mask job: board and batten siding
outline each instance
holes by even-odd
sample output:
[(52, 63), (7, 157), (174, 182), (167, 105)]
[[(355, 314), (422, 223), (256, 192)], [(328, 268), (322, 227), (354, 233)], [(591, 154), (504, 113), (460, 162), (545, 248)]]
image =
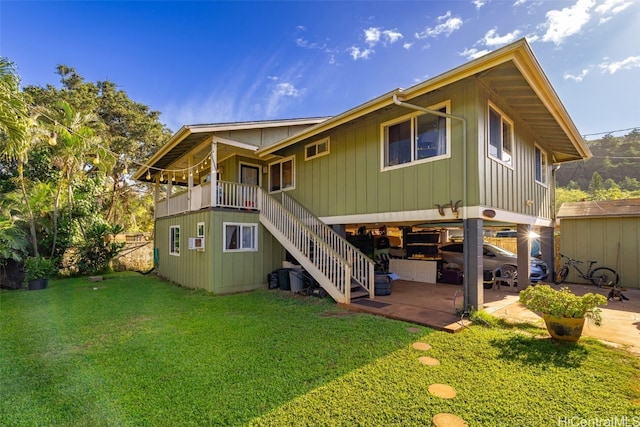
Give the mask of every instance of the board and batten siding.
[[(620, 274), (620, 285), (631, 288), (640, 288), (640, 217), (611, 217), (609, 218), (590, 218), (578, 219), (571, 218), (561, 219), (561, 247), (560, 252), (572, 258), (583, 261), (594, 260), (599, 261), (595, 267), (611, 267)], [(567, 282), (585, 283), (585, 281), (575, 274), (575, 270), (571, 267)], [(580, 266), (588, 267), (588, 263)]]
[[(285, 251), (270, 233), (260, 225), (258, 213), (209, 209), (177, 216), (163, 218), (156, 220), (155, 248), (158, 248), (159, 262), (157, 270), (159, 275), (187, 287), (202, 289), (218, 294), (232, 293), (265, 287), (268, 273), (280, 267), (285, 257)], [(258, 251), (244, 252), (223, 252), (223, 226), (224, 222), (258, 224)], [(205, 251), (188, 250), (188, 238), (195, 237), (198, 222), (205, 222)], [(175, 225), (180, 225), (180, 256), (169, 255), (169, 228)]]
[[(479, 201), (481, 205), (517, 213), (549, 219), (553, 217), (552, 199), (551, 197), (553, 189), (551, 165), (547, 164), (547, 182), (545, 186), (535, 180), (535, 146), (537, 142), (545, 152), (544, 141), (537, 141), (515, 114), (511, 113), (509, 107), (494, 97), (490, 97), (485, 89), (480, 89), (477, 108), (478, 113), (478, 132), (479, 136), (478, 151), (479, 172), (480, 180)], [(488, 116), (489, 100), (497, 106), (513, 122), (514, 140), (513, 166), (509, 166), (489, 156)], [(548, 162), (551, 161), (547, 151)], [(527, 203), (528, 199), (533, 203)]]
[[(381, 123), (415, 112), (403, 107), (392, 106), (387, 109), (338, 127), (326, 133), (299, 143), (278, 153), (284, 157), (296, 154), (296, 189), (291, 191), (292, 196), (319, 217), (435, 209), (434, 204), (443, 204), (463, 199), (463, 183), (462, 122), (451, 119), (451, 157), (439, 160), (382, 171), (381, 166), (382, 147), (381, 138)], [(473, 98), (476, 92), (471, 84), (460, 83), (439, 91), (434, 95), (426, 95), (410, 102), (426, 107), (450, 100), (452, 114), (475, 117), (474, 102), (469, 102), (468, 97)], [(330, 154), (305, 161), (304, 146), (327, 137), (330, 137)], [(469, 192), (468, 201), (477, 201), (478, 176), (476, 162), (469, 162), (468, 167)], [(475, 129), (467, 129), (468, 136), (475, 137)], [(476, 122), (470, 121), (471, 127)]]

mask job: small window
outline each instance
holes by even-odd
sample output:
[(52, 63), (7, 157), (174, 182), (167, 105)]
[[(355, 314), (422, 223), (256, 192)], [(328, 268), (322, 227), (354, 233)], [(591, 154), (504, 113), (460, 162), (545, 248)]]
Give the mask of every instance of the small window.
[(325, 139), (309, 144), (305, 146), (305, 160), (309, 160), (324, 155), (329, 154), (329, 138), (325, 138)]
[(269, 191), (274, 192), (293, 189), (295, 188), (294, 175), (294, 166), (295, 156), (290, 157), (269, 165)]
[(498, 160), (510, 166), (513, 166), (513, 123), (507, 118), (494, 106), (490, 105), (489, 108), (489, 155), (493, 158)]
[(253, 251), (257, 251), (257, 224), (241, 223), (224, 223), (224, 251), (227, 252)]
[(547, 155), (540, 147), (536, 146), (535, 149), (535, 177), (536, 181), (542, 184), (546, 185), (548, 181), (547, 180), (548, 164)]
[(200, 222), (198, 223), (197, 224), (197, 237), (204, 237), (205, 235), (205, 224), (204, 222)]
[(170, 255), (180, 256), (180, 226), (170, 226), (170, 234), (169, 251)]
[[(405, 164), (441, 159), (450, 156), (450, 144), (449, 119), (437, 115), (419, 112), (382, 124), (383, 164), (383, 169)], [(432, 110), (447, 114), (450, 108), (450, 101), (428, 108)]]

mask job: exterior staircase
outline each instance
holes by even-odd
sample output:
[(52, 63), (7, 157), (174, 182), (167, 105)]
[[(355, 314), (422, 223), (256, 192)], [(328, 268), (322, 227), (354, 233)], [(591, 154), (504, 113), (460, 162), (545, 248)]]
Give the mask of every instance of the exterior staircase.
[(374, 298), (374, 262), (330, 228), (292, 198), (282, 193), (282, 204), (262, 189), (258, 189), (258, 205), (260, 212), (260, 221), (269, 231), (336, 302), (349, 304), (352, 298), (363, 296)]

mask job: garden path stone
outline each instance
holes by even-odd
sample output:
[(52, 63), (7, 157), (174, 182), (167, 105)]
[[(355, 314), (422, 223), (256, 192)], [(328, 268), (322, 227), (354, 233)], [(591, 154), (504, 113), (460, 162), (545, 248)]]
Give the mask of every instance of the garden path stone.
[(446, 413), (440, 413), (435, 415), (432, 419), (433, 422), (436, 427), (468, 427), (468, 423), (461, 418), (455, 415)]
[(427, 351), (431, 349), (432, 348), (428, 343), (420, 342), (416, 342), (412, 345), (414, 349), (419, 350)]
[(455, 398), (457, 394), (456, 390), (452, 387), (448, 385), (444, 384), (433, 384), (428, 387), (429, 393), (437, 397), (445, 399), (450, 399)]
[(429, 366), (433, 366), (438, 365), (441, 363), (437, 359), (425, 356), (423, 356), (418, 358), (419, 362), (423, 364)]

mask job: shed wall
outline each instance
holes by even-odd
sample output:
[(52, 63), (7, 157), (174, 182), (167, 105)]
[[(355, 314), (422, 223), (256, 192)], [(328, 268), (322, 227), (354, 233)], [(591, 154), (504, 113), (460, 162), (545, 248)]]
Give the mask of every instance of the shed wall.
[[(627, 287), (640, 288), (640, 217), (618, 217), (608, 218), (561, 219), (561, 246), (560, 250), (563, 254), (582, 261), (593, 260), (599, 261), (596, 267), (601, 266), (612, 268), (620, 273), (620, 284)], [(584, 283), (585, 281), (575, 274), (575, 270), (571, 269), (567, 281), (571, 282)]]

